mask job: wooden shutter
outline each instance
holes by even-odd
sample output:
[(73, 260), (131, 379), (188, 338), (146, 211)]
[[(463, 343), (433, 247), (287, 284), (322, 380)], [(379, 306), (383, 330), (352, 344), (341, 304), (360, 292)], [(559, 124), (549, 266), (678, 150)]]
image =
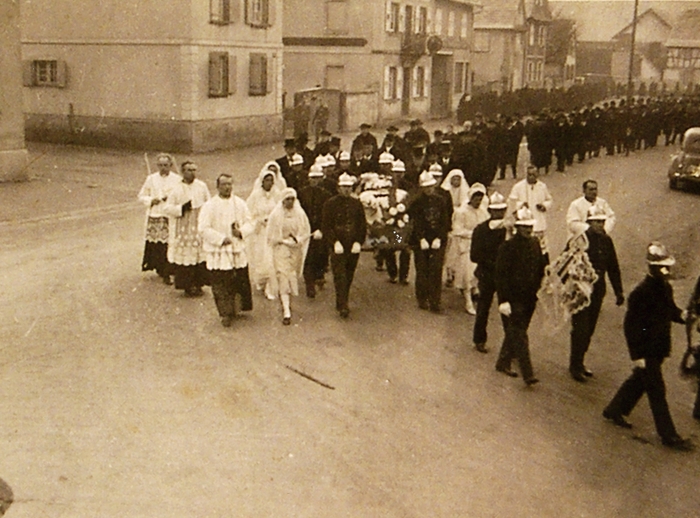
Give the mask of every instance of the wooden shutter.
[(262, 96), (266, 95), (268, 86), (267, 83), (268, 79), (267, 68), (267, 58), (266, 54), (250, 53), (249, 72), (249, 95), (254, 96)]
[(400, 7), (399, 10), (398, 28), (398, 32), (402, 33), (405, 32), (406, 21), (405, 16), (405, 9), (404, 9)]
[(222, 58), (222, 52), (209, 52), (209, 89), (208, 93), (209, 97), (218, 97), (222, 96), (222, 79), (224, 72), (223, 66), (225, 61)]
[(428, 98), (429, 98), (429, 89), (431, 81), (430, 80), (430, 75), (431, 71), (429, 67), (427, 66), (423, 68), (423, 97)]
[(443, 27), (443, 13), (442, 9), (438, 8), (437, 8), (435, 12), (435, 33), (439, 35), (443, 34), (442, 33)]
[(411, 83), (412, 91), (412, 96), (413, 98), (417, 98), (419, 93), (418, 82), (419, 75), (418, 74), (418, 67), (414, 67), (412, 70), (412, 85)]
[(252, 1), (254, 0), (244, 0), (244, 19), (246, 24), (252, 25), (253, 20), (252, 13)]
[(32, 60), (22, 61), (22, 68), (23, 86), (35, 86), (35, 80), (34, 65)]
[(384, 99), (388, 101), (391, 97), (391, 84), (390, 86), (391, 78), (391, 73), (390, 68), (388, 65), (384, 67)]
[(275, 24), (276, 16), (276, 4), (277, 0), (264, 0), (266, 16), (266, 26), (271, 27)]
[(388, 0), (385, 5), (385, 31), (390, 32), (392, 31), (392, 19), (391, 21), (392, 15), (392, 1)]
[(56, 82), (56, 86), (60, 88), (65, 88), (67, 81), (67, 69), (66, 62), (62, 60), (56, 60), (57, 67)]
[(228, 54), (228, 95), (234, 95), (237, 91), (237, 57), (232, 54)]
[(428, 34), (432, 34), (433, 30), (433, 22), (432, 9), (430, 6), (427, 10), (426, 32)]
[(403, 82), (404, 80), (403, 67), (399, 66), (395, 69), (397, 70), (396, 93), (396, 99), (402, 99), (403, 95)]

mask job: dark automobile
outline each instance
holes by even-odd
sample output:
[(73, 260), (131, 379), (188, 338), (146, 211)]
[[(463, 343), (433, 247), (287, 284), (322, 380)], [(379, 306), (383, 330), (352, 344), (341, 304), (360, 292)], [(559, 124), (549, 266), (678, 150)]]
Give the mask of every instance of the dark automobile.
[(673, 156), (672, 162), (668, 172), (669, 182), (670, 189), (679, 189), (688, 184), (700, 184), (700, 127), (694, 127), (689, 129), (685, 132), (682, 145), (681, 150), (678, 154)]

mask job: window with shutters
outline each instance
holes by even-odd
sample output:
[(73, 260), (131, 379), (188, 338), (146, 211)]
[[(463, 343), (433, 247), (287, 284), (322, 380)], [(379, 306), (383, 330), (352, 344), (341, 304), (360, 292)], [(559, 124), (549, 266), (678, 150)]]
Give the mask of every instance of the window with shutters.
[(385, 27), (386, 31), (391, 33), (395, 33), (399, 32), (400, 6), (400, 4), (396, 2), (387, 2), (386, 21)]
[(428, 11), (426, 7), (419, 7), (417, 13), (416, 33), (421, 34), (426, 34), (428, 31)]
[(270, 14), (270, 2), (275, 0), (245, 0), (245, 4), (246, 24), (251, 25), (249, 26), (260, 28), (266, 28), (271, 25)]
[(464, 66), (464, 62), (455, 62), (454, 81), (454, 93), (464, 93), (464, 73), (465, 75)]
[(326, 3), (326, 30), (332, 34), (348, 34), (347, 11), (347, 2), (344, 0), (328, 0)]
[(210, 52), (209, 57), (209, 87), (208, 96), (211, 98), (227, 97), (234, 92), (236, 82), (231, 79), (235, 72), (235, 60), (232, 59), (227, 52)]
[(250, 55), (249, 68), (249, 96), (263, 96), (267, 95), (268, 91), (267, 85), (268, 81), (267, 77), (268, 73), (267, 57), (265, 54), (251, 53)]
[(531, 23), (528, 27), (529, 42), (529, 46), (534, 46), (535, 44), (535, 26)]
[(538, 27), (538, 45), (542, 47), (544, 47), (545, 43), (546, 31), (545, 25), (544, 27), (543, 25)]
[(218, 25), (226, 25), (232, 23), (231, 10), (231, 0), (210, 0), (210, 23)]
[(415, 70), (415, 89), (416, 97), (421, 98), (425, 97), (426, 93), (425, 84), (426, 79), (425, 68), (421, 66), (417, 66)]
[(42, 60), (24, 61), (23, 82), (23, 86), (35, 86), (64, 88), (66, 85), (66, 63), (61, 60), (47, 60)]

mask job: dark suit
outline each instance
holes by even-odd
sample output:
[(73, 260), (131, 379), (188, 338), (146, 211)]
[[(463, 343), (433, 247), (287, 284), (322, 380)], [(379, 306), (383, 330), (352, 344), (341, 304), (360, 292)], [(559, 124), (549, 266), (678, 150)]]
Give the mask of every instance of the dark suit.
[[(366, 220), (362, 204), (358, 199), (342, 195), (335, 195), (324, 204), (322, 216), (322, 233), (331, 254), (331, 264), (336, 294), (336, 310), (341, 311), (347, 311), (350, 286), (352, 282), (360, 254), (351, 254), (352, 243), (364, 243), (366, 236)], [(343, 253), (337, 255), (334, 251), (334, 245), (337, 240), (343, 245)]]
[(645, 368), (635, 368), (630, 376), (623, 384), (605, 410), (605, 414), (613, 416), (628, 416), (646, 391), (649, 401), (657, 431), (664, 441), (671, 441), (678, 437), (667, 403), (661, 363), (671, 354), (671, 322), (684, 323), (681, 309), (677, 307), (673, 299), (673, 289), (665, 279), (648, 275), (629, 295), (627, 312), (624, 319), (624, 331), (631, 360), (645, 359)]
[(527, 331), (536, 306), (537, 294), (544, 274), (545, 262), (538, 239), (534, 237), (527, 238), (517, 233), (513, 238), (503, 243), (499, 249), (496, 265), (496, 286), (499, 303), (510, 302), (511, 314), (506, 318), (505, 329), (505, 336), (496, 366), (500, 370), (510, 370), (513, 358), (518, 360), (522, 376), (526, 381), (534, 378), (530, 357)]
[(590, 344), (591, 339), (596, 327), (603, 300), (606, 293), (606, 284), (605, 277), (607, 273), (616, 296), (622, 296), (623, 291), (619, 266), (614, 244), (609, 235), (596, 233), (590, 228), (585, 232), (589, 242), (587, 254), (590, 261), (598, 276), (598, 280), (594, 285), (589, 306), (572, 315), (570, 370), (573, 374), (580, 374), (584, 372), (584, 358)]
[[(323, 280), (328, 262), (328, 249), (326, 241), (322, 239), (318, 240), (311, 238), (304, 265), (303, 272), (306, 288), (307, 296), (311, 298), (315, 297), (315, 285), (317, 281)], [(300, 190), (298, 194), (299, 203), (306, 213), (309, 220), (311, 232), (321, 230), (322, 222), (323, 208), (326, 202), (332, 195), (321, 187), (309, 185)]]

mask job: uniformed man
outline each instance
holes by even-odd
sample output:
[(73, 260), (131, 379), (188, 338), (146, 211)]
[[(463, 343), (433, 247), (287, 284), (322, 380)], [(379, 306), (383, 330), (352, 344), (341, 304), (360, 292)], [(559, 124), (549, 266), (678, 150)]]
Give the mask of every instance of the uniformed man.
[(597, 323), (598, 318), (606, 291), (606, 272), (616, 296), (616, 305), (621, 306), (624, 302), (624, 298), (619, 265), (613, 241), (606, 233), (604, 227), (607, 216), (601, 208), (594, 205), (589, 210), (587, 220), (588, 228), (585, 232), (588, 243), (586, 254), (596, 272), (598, 279), (594, 284), (590, 299), (590, 304), (572, 316), (571, 341), (571, 349), (569, 369), (572, 378), (579, 382), (585, 382), (594, 375), (585, 365), (584, 359)]
[(505, 335), (496, 366), (496, 370), (512, 377), (517, 377), (517, 373), (511, 369), (512, 359), (517, 360), (526, 385), (530, 386), (540, 382), (534, 375), (529, 350), (528, 328), (537, 304), (537, 294), (544, 274), (545, 264), (539, 242), (533, 235), (534, 217), (528, 208), (523, 207), (517, 211), (515, 225), (516, 233), (513, 238), (504, 242), (499, 249), (496, 265), (496, 286), (499, 303), (499, 313), (505, 317)]
[(366, 220), (362, 204), (358, 199), (351, 197), (352, 189), (356, 179), (347, 173), (339, 176), (338, 185), (339, 194), (329, 199), (323, 207), (322, 224), (322, 233), (331, 254), (331, 265), (336, 295), (336, 309), (342, 318), (347, 318), (350, 312), (348, 302), (350, 288), (358, 262), (362, 244), (366, 237)]
[(355, 151), (360, 149), (362, 155), (366, 155), (366, 146), (371, 146), (370, 154), (373, 158), (377, 156), (378, 149), (378, 145), (376, 137), (370, 133), (371, 125), (367, 123), (362, 123), (360, 126), (360, 134), (356, 136), (352, 143), (351, 150), (351, 154), (355, 157)]
[(438, 193), (436, 187), (438, 183), (433, 175), (427, 171), (420, 174), (419, 181), (421, 192), (409, 207), (408, 213), (413, 226), (410, 242), (414, 252), (414, 262), (416, 271), (415, 284), (415, 292), (419, 307), (437, 313), (441, 313), (441, 301), (442, 273), (448, 234), (451, 228), (451, 200)]
[[(507, 207), (506, 199), (499, 192), (494, 192), (491, 196), (488, 208), (490, 219), (480, 224), (474, 229), (470, 251), (470, 258), (476, 265), (475, 275), (478, 281), (478, 288), (479, 296), (477, 300), (476, 315), (473, 330), (473, 341), (475, 349), (482, 353), (487, 353), (487, 328), (489, 313), (496, 289), (496, 262), (499, 248), (506, 238), (507, 231), (503, 221)], [(502, 321), (505, 329), (505, 317), (501, 316)]]
[(673, 289), (668, 280), (671, 266), (675, 264), (675, 260), (668, 252), (665, 246), (657, 242), (651, 242), (647, 249), (648, 273), (639, 285), (630, 293), (627, 312), (624, 319), (624, 332), (633, 366), (632, 374), (623, 384), (603, 412), (603, 416), (618, 426), (629, 429), (633, 426), (624, 418), (629, 415), (643, 395), (647, 394), (657, 431), (664, 445), (677, 450), (688, 451), (693, 449), (692, 443), (678, 435), (672, 419), (666, 398), (666, 393), (662, 370), (663, 361), (671, 354), (671, 322), (684, 323), (688, 313), (677, 306), (673, 298)]
[(321, 288), (325, 283), (324, 277), (328, 262), (328, 249), (321, 230), (323, 209), (326, 202), (332, 195), (320, 185), (325, 176), (320, 165), (313, 165), (308, 174), (309, 184), (300, 190), (298, 197), (299, 202), (306, 213), (309, 220), (312, 235), (304, 264), (303, 273), (306, 289), (307, 298), (315, 298), (317, 286)]

